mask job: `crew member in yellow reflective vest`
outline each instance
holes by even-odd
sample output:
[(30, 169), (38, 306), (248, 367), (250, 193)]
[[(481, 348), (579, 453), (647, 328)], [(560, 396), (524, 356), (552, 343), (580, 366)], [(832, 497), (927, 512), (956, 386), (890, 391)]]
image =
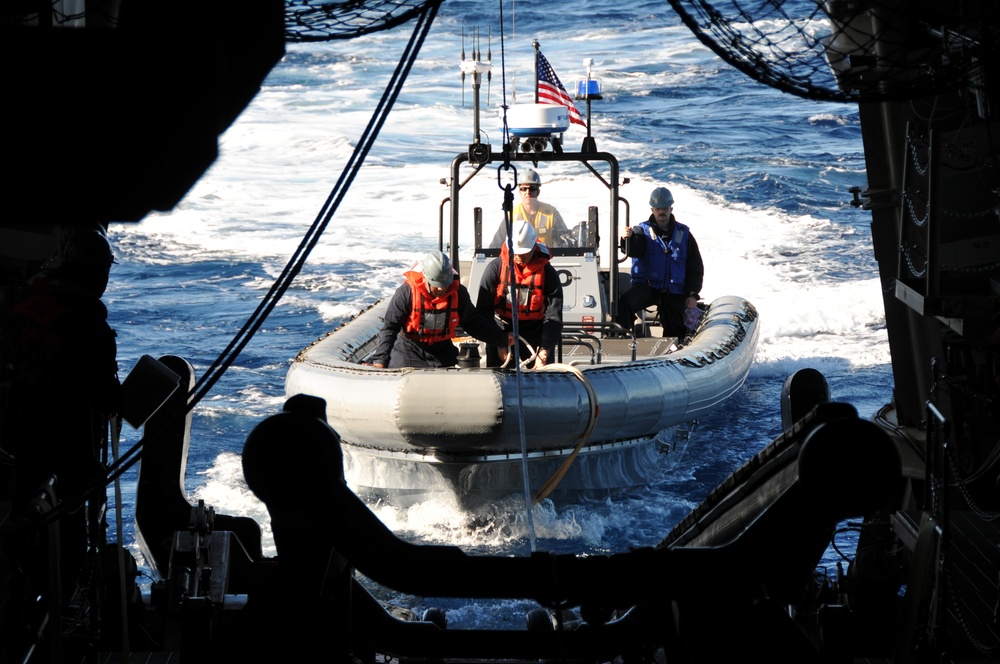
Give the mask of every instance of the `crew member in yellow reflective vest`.
[[(539, 200), (541, 181), (537, 172), (531, 169), (525, 169), (518, 179), (518, 188), (520, 200), (515, 203), (513, 209), (513, 222), (526, 221), (535, 228), (538, 242), (550, 247), (563, 247), (572, 244), (567, 227), (558, 210), (552, 205)], [(506, 224), (502, 221), (489, 247), (501, 247), (506, 239)]]

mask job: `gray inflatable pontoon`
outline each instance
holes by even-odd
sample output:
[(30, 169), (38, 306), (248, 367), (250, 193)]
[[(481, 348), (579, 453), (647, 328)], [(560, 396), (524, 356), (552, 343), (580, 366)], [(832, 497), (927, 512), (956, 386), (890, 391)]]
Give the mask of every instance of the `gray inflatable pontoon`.
[[(696, 420), (731, 397), (744, 383), (754, 358), (758, 334), (757, 314), (750, 302), (730, 295), (712, 302), (692, 339), (679, 350), (665, 339), (589, 339), (585, 343), (563, 342), (563, 363), (521, 372), (480, 368), (381, 369), (359, 364), (372, 353), (386, 305), (384, 299), (298, 354), (286, 375), (286, 397), (305, 393), (325, 399), (328, 422), (343, 439), (347, 482), (357, 489), (396, 497), (433, 491), (438, 479), (461, 496), (477, 494), (484, 498), (523, 489), (521, 458), (526, 450), (532, 477), (543, 483), (572, 453), (574, 469), (560, 480), (559, 491), (600, 492), (644, 483), (651, 443), (669, 429)], [(598, 364), (591, 344), (599, 344)]]

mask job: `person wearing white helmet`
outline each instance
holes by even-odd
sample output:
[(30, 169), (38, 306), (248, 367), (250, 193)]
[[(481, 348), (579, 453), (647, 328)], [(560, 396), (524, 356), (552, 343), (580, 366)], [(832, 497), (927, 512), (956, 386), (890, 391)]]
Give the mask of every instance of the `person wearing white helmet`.
[(697, 308), (704, 277), (704, 264), (698, 245), (688, 226), (677, 221), (673, 213), (674, 198), (668, 188), (656, 187), (651, 193), (649, 202), (651, 210), (650, 218), (634, 227), (626, 227), (621, 239), (622, 251), (632, 259), (631, 274), (631, 286), (623, 295), (619, 303), (616, 322), (627, 330), (631, 329), (637, 312), (653, 304), (657, 304), (664, 337), (684, 338), (690, 330), (685, 326), (685, 318), (692, 320), (701, 316), (685, 315), (687, 310)]
[[(501, 248), (500, 256), (487, 265), (481, 281), (476, 306), (483, 315), (496, 316), (503, 322), (505, 330), (513, 331), (514, 299), (516, 303), (519, 336), (537, 351), (535, 366), (549, 364), (555, 360), (555, 349), (561, 338), (562, 326), (563, 292), (558, 274), (550, 263), (550, 254), (544, 243), (539, 242), (535, 228), (527, 221), (521, 220), (513, 225), (513, 260), (511, 261), (506, 242)], [(499, 366), (506, 358), (506, 349), (487, 346), (487, 366)], [(522, 343), (519, 350), (522, 361), (530, 356), (530, 350)], [(516, 298), (509, 295), (514, 288), (517, 292)]]
[(452, 341), (458, 334), (459, 327), (473, 337), (488, 344), (509, 345), (513, 343), (512, 335), (501, 330), (491, 316), (483, 317), (474, 306), (467, 288), (461, 284), (448, 256), (440, 251), (432, 251), (423, 258), (422, 262), (404, 273), (405, 281), (395, 292), (387, 308), (383, 327), (378, 336), (378, 345), (368, 365), (381, 368), (422, 367), (449, 367), (457, 365), (458, 349)]
[[(527, 167), (518, 175), (519, 200), (514, 203), (512, 215), (513, 222), (526, 221), (533, 225), (538, 235), (538, 240), (549, 247), (564, 247), (570, 233), (559, 211), (552, 205), (539, 200), (541, 180), (537, 172)], [(506, 220), (502, 220), (489, 247), (499, 247), (506, 242)]]

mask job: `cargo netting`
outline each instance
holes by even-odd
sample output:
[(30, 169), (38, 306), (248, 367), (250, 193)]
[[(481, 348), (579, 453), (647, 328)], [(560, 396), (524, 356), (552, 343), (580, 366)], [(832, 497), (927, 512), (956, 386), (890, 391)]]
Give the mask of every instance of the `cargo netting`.
[(370, 33), (395, 27), (410, 20), (423, 12), (426, 6), (440, 4), (441, 0), (349, 0), (342, 2), (311, 0), (286, 0), (285, 19), (286, 40), (292, 42), (326, 41), (337, 39), (349, 39)]
[(995, 63), (1000, 61), (1000, 1), (986, 0), (669, 0), (670, 4), (699, 39), (724, 60), (758, 81), (803, 98), (834, 101), (886, 101), (918, 98), (951, 91), (982, 92), (995, 74)]
[[(988, 85), (996, 84), (996, 64), (1000, 59), (1000, 1), (990, 0), (666, 0), (698, 39), (731, 65), (760, 82), (806, 99), (837, 101), (882, 101), (911, 99), (954, 91), (966, 92), (981, 98)], [(422, 14), (429, 6), (442, 4), (442, 0), (285, 0), (284, 33), (287, 42), (310, 42), (349, 39), (398, 26)], [(74, 27), (115, 25), (121, 1), (109, 0), (68, 4), (59, 0), (49, 3), (15, 2), (0, 10), (2, 22)], [(67, 13), (64, 7), (84, 7), (86, 11)]]
[[(399, 26), (410, 21), (425, 12), (428, 7), (440, 5), (442, 0), (285, 0), (284, 25), (286, 42), (311, 42), (349, 39)], [(16, 0), (0, 6), (0, 24), (71, 28), (100, 28), (115, 27), (130, 10), (125, 6), (146, 0), (83, 0), (75, 3), (62, 0), (41, 0), (34, 2)], [(235, 9), (250, 12), (263, 10), (258, 3), (248, 2)]]

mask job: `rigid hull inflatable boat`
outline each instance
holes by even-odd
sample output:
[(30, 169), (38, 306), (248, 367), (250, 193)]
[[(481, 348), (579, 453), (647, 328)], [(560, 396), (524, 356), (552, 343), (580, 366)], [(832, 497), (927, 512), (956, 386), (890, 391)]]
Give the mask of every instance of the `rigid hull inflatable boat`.
[[(587, 99), (588, 137), (579, 151), (566, 151), (560, 141), (570, 119), (561, 105), (562, 124), (541, 122), (546, 104), (515, 105), (506, 112), (511, 139), (501, 147), (480, 142), (478, 81), (490, 68), (488, 61), (462, 62), (462, 71), (473, 74), (475, 142), (453, 159), (438, 223), (439, 249), (447, 254), (474, 301), (490, 294), (479, 289), (488, 266), (500, 253), (509, 220), (484, 218), (484, 210), (511, 210), (518, 183), (540, 185), (543, 172), (551, 203), (539, 203), (567, 218), (561, 226), (545, 226), (546, 249), (562, 285), (562, 335), (553, 363), (534, 369), (484, 367), (485, 347), (474, 340), (455, 340), (461, 350), (458, 368), (383, 369), (365, 365), (373, 353), (389, 302), (382, 300), (297, 355), (286, 377), (286, 397), (304, 394), (324, 398), (328, 421), (343, 439), (348, 484), (360, 492), (396, 499), (449, 489), (468, 502), (523, 490), (526, 482), (537, 497), (551, 492), (598, 493), (647, 483), (656, 440), (665, 441), (674, 428), (693, 421), (727, 399), (744, 383), (755, 354), (758, 333), (755, 307), (739, 296), (720, 297), (705, 308), (700, 325), (683, 338), (662, 337), (654, 306), (641, 314), (642, 324), (628, 331), (613, 322), (629, 280), (629, 260), (617, 241), (631, 221), (616, 156), (599, 150), (589, 131), (592, 100), (601, 98), (599, 83), (587, 74), (577, 96)], [(536, 81), (541, 92), (544, 60), (535, 42)], [(540, 213), (535, 221), (541, 241), (543, 224)]]
[(521, 373), (477, 368), (423, 368), (379, 369), (359, 364), (373, 350), (386, 304), (385, 299), (300, 353), (293, 363), (286, 378), (286, 395), (307, 394), (325, 399), (328, 422), (340, 435), (345, 448), (347, 480), (355, 488), (409, 495), (442, 488), (441, 479), (461, 495), (492, 495), (518, 490), (521, 486), (522, 426), (533, 486), (538, 486), (576, 451), (573, 469), (560, 483), (559, 491), (601, 491), (644, 483), (643, 459), (661, 433), (695, 420), (727, 399), (743, 384), (753, 360), (758, 335), (757, 316), (751, 304), (739, 297), (720, 297), (709, 306), (700, 327), (688, 344), (679, 349), (670, 339), (656, 338), (589, 340), (601, 345), (602, 363), (590, 364), (591, 348), (569, 340), (563, 346), (563, 362)]

